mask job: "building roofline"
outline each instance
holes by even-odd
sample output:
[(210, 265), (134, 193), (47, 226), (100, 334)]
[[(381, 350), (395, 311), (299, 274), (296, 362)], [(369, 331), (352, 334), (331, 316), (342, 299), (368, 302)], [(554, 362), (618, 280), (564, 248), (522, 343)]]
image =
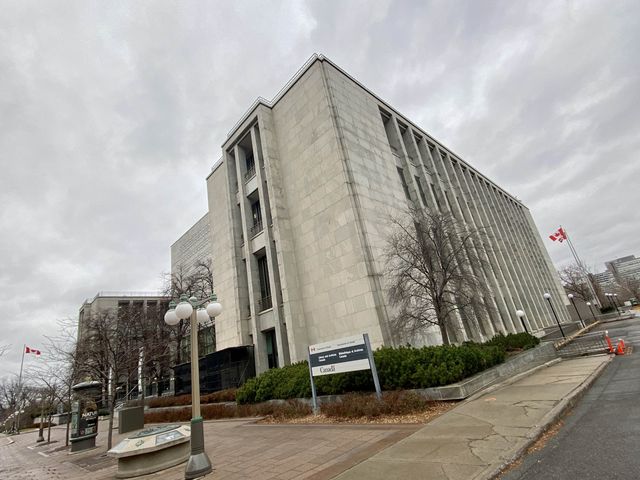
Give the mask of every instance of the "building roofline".
[(175, 245), (184, 237), (200, 222), (206, 217), (208, 216), (208, 211), (207, 211), (190, 227), (172, 244), (171, 245), (171, 249)]
[[(372, 96), (387, 109), (412, 126), (427, 138), (442, 148), (447, 152), (457, 161), (465, 165), (468, 169), (481, 177), (493, 186), (517, 202), (525, 208), (529, 209), (522, 201), (498, 185), (487, 176), (471, 165), (451, 149), (425, 131), (414, 122), (404, 115), (350, 74), (343, 69), (330, 59), (322, 54), (314, 53), (296, 72), (287, 82), (275, 95), (270, 101), (262, 97), (258, 97), (245, 112), (229, 131), (225, 140), (221, 145), (223, 149), (230, 139), (254, 112), (261, 104), (271, 110), (309, 69), (317, 62), (326, 62), (348, 78)], [(212, 167), (210, 173), (206, 176), (207, 180), (219, 166), (224, 162), (224, 158), (220, 158)]]
[(96, 299), (101, 298), (167, 298), (167, 299), (171, 298), (162, 292), (158, 292), (128, 291), (99, 291), (91, 300), (88, 298), (84, 301), (83, 305), (89, 304), (93, 303)]

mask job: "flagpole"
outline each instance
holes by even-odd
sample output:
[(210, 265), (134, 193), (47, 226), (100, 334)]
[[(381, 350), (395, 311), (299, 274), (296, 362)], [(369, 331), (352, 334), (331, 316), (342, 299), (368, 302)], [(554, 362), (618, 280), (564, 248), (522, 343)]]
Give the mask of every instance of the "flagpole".
[(582, 261), (579, 257), (575, 248), (565, 228), (561, 226), (567, 240), (567, 242), (576, 262), (579, 269), (582, 274), (584, 279), (588, 286), (591, 294), (594, 300), (598, 300), (595, 290), (587, 273)]
[(21, 409), (20, 402), (21, 404), (22, 382), (22, 378), (24, 358), (25, 353), (26, 349), (26, 344), (23, 344), (21, 364), (19, 376), (18, 390), (17, 407), (17, 412), (15, 429), (17, 433), (19, 433), (20, 425), (20, 413)]

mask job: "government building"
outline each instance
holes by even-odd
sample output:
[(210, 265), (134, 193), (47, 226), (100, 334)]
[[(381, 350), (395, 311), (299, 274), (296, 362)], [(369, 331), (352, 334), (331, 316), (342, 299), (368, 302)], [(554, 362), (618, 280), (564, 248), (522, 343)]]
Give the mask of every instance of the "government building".
[[(524, 330), (515, 311), (522, 309), (530, 332), (556, 324), (543, 293), (548, 292), (561, 322), (570, 322), (565, 293), (527, 207), (373, 93), (323, 55), (314, 55), (270, 102), (259, 97), (229, 133), (222, 146), (222, 158), (215, 163), (207, 180), (212, 267), (216, 293), (225, 310), (216, 320), (216, 349), (247, 345), (254, 345), (256, 372), (306, 359), (308, 345), (367, 332), (374, 348), (398, 343), (389, 324), (394, 308), (389, 304), (384, 252), (392, 227), (388, 219), (407, 215), (408, 207), (447, 212), (472, 229), (484, 229), (482, 277), (491, 297), (481, 299), (492, 307), (484, 317), (460, 319), (447, 333), (454, 342), (487, 340), (498, 332), (510, 333)], [(442, 341), (438, 327), (427, 330), (419, 343), (436, 345)]]

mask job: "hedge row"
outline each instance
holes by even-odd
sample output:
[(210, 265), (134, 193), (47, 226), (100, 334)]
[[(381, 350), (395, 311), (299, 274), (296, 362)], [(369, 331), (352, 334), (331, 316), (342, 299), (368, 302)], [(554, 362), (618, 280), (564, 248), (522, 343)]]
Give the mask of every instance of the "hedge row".
[(524, 333), (511, 334), (507, 335), (499, 334), (497, 335), (483, 345), (489, 345), (498, 346), (504, 349), (508, 352), (528, 349), (533, 348), (540, 343), (540, 339), (530, 334), (523, 332)]
[[(441, 386), (457, 382), (504, 361), (507, 349), (499, 345), (480, 345), (471, 343), (458, 346), (433, 346), (420, 348), (406, 347), (394, 348), (384, 347), (373, 352), (382, 389), (388, 390), (424, 388)], [(254, 403), (274, 399), (309, 398), (311, 394), (308, 366), (306, 361), (276, 369), (271, 369), (257, 377), (247, 381), (236, 393), (236, 399), (239, 404)], [(317, 394), (322, 395), (343, 394), (349, 392), (372, 391), (374, 387), (370, 371), (361, 371), (316, 377)]]
[[(187, 405), (191, 405), (191, 395), (189, 394), (171, 397), (165, 397), (149, 398), (146, 403), (151, 408)], [(201, 404), (217, 403), (222, 402), (234, 402), (236, 399), (236, 389), (227, 389), (212, 393), (201, 395)]]

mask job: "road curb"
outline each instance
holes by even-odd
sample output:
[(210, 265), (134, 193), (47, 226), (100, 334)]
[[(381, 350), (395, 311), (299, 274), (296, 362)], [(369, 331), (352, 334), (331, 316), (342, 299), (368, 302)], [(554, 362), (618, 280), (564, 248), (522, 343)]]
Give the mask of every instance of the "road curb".
[(527, 440), (508, 458), (502, 462), (490, 465), (473, 480), (491, 480), (501, 473), (510, 465), (524, 455), (530, 446), (537, 441), (546, 430), (576, 404), (610, 363), (614, 356), (608, 355), (609, 358), (595, 369), (589, 376), (546, 414), (542, 418), (539, 425), (528, 432), (526, 436)]

